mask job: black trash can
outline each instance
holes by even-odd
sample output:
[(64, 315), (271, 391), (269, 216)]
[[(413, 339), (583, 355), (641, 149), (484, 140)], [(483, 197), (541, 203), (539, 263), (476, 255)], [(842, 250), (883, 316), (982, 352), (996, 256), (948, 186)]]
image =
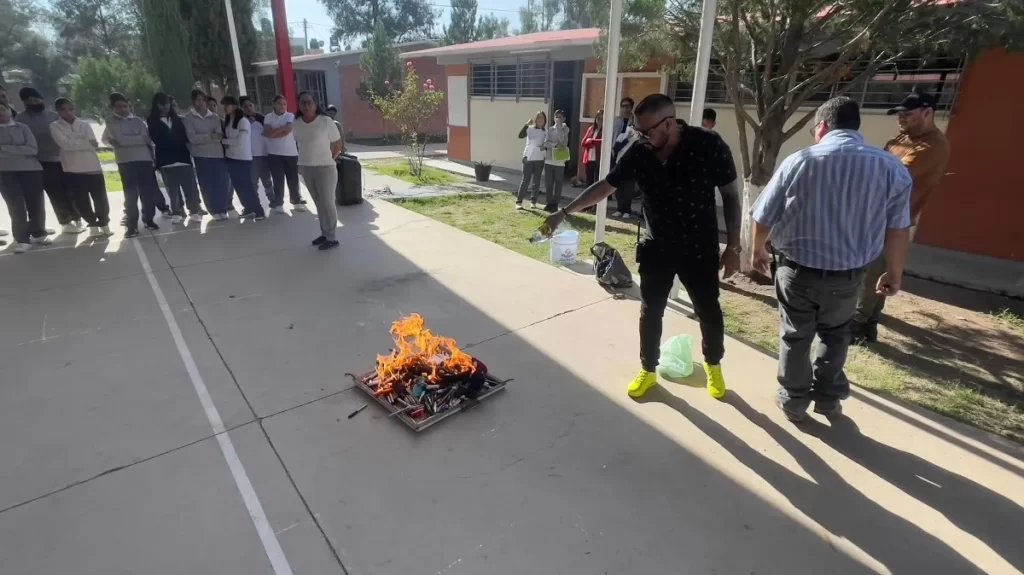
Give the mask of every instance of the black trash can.
[(358, 159), (354, 156), (347, 154), (342, 154), (337, 159), (338, 182), (336, 190), (336, 204), (342, 206), (358, 204), (363, 201), (362, 194), (361, 165)]

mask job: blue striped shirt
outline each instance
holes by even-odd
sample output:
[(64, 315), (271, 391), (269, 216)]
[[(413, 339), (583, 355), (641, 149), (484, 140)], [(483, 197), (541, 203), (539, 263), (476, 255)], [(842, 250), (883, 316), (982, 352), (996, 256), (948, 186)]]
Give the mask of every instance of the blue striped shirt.
[(845, 270), (863, 267), (878, 258), (883, 249), (886, 229), (903, 229), (911, 226), (909, 202), (912, 180), (908, 171), (894, 155), (865, 143), (859, 132), (850, 130), (834, 130), (825, 135), (818, 144), (795, 153), (784, 160), (752, 208), (752, 216), (757, 223), (772, 228), (769, 238), (774, 248), (798, 264), (823, 270)]

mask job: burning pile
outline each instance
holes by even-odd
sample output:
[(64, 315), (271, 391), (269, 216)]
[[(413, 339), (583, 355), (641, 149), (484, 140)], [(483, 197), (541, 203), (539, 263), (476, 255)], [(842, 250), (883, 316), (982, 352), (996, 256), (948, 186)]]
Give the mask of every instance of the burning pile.
[(486, 366), (458, 348), (454, 339), (435, 335), (425, 327), (424, 318), (417, 313), (393, 322), (390, 332), (396, 345), (390, 355), (378, 357), (375, 371), (363, 376), (360, 382), (379, 400), (392, 406), (392, 416), (404, 414), (415, 422), (451, 410), (466, 400), (474, 399), (488, 382)]

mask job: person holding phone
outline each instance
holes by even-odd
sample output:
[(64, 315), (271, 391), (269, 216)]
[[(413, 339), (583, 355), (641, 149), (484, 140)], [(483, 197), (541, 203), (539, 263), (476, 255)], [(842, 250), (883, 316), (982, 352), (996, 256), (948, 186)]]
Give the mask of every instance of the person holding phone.
[(516, 205), (516, 210), (522, 210), (524, 200), (529, 189), (531, 196), (531, 207), (536, 209), (541, 179), (545, 163), (547, 135), (547, 117), (545, 112), (539, 110), (533, 119), (525, 124), (518, 134), (518, 138), (526, 140), (522, 161), (523, 167), (523, 178), (517, 194)]

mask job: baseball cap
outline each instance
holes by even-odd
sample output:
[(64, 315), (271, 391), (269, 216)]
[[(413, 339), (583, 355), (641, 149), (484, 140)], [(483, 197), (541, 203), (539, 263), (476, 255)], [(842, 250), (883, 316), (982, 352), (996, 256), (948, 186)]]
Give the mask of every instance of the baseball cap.
[(934, 97), (925, 93), (916, 92), (910, 94), (897, 106), (888, 110), (886, 115), (892, 115), (904, 112), (918, 109), (929, 108), (934, 110), (936, 106), (936, 102)]

